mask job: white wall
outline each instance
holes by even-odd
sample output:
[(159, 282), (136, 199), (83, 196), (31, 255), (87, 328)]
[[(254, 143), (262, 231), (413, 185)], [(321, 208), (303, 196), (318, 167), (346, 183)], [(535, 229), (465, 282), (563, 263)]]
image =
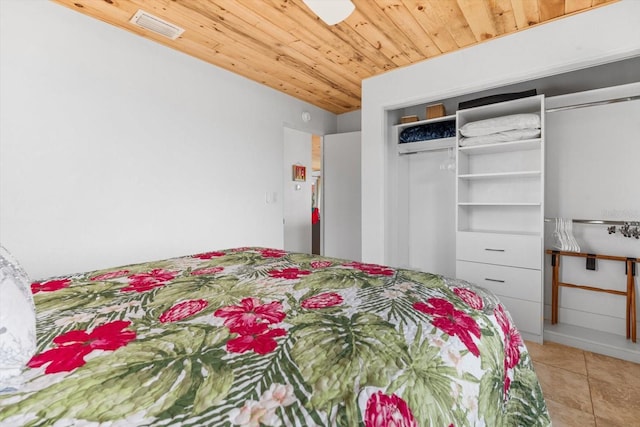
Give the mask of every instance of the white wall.
[(324, 200), (321, 210), (321, 217), (324, 228), (323, 239), (323, 255), (330, 257), (342, 258), (357, 261), (361, 261), (361, 186), (361, 132), (350, 132), (324, 136), (323, 142), (323, 170)]
[(386, 200), (390, 197), (385, 174), (385, 140), (390, 125), (386, 110), (444, 99), (587, 67), (639, 55), (640, 1), (624, 0), (617, 3), (542, 25), (514, 34), (368, 79), (363, 82), (362, 121), (362, 161), (363, 261), (386, 263), (390, 258), (389, 247), (390, 241)]
[(337, 132), (342, 133), (353, 132), (361, 130), (361, 110), (357, 110), (355, 111), (341, 114), (337, 116)]
[[(336, 116), (226, 71), (48, 1), (1, 0), (0, 11), (0, 242), (15, 254), (33, 279), (240, 245), (259, 245), (277, 247), (283, 246), (282, 197), (276, 203), (266, 204), (265, 193), (275, 192), (281, 195), (283, 162), (282, 144), (284, 126), (321, 134), (336, 132)], [(314, 119), (307, 124), (301, 121), (301, 111), (310, 111)]]

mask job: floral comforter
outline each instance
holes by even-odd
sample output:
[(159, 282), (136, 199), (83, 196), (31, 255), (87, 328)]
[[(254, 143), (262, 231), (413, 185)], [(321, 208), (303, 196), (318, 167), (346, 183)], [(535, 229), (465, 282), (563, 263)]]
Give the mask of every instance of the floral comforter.
[(54, 426), (79, 425), (224, 426), (334, 425), (399, 426), (548, 426), (551, 422), (526, 346), (497, 298), (484, 289), (463, 282), (426, 273), (264, 248), (238, 248), (58, 278), (31, 284), (38, 313), (38, 349), (25, 370), (21, 389), (0, 394), (0, 425)]

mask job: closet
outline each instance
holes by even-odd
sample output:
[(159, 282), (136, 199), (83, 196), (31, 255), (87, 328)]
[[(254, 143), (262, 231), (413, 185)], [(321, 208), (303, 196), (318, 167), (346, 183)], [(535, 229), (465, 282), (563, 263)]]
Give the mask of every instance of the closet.
[[(542, 279), (544, 203), (544, 95), (538, 95), (461, 110), (449, 116), (395, 125), (393, 129), (395, 152), (391, 153), (397, 185), (396, 200), (398, 264), (442, 275), (461, 278), (488, 288), (495, 292), (506, 306), (522, 334), (528, 339), (542, 342), (543, 318), (543, 292)], [(533, 133), (517, 122), (511, 130), (510, 118), (535, 118)], [(503, 121), (498, 135), (482, 124)], [(463, 139), (461, 132), (467, 128), (477, 137)], [(442, 130), (444, 124), (450, 125), (452, 130)]]
[[(562, 281), (592, 287), (601, 287), (614, 292), (587, 292), (577, 287), (559, 286), (555, 309), (558, 322), (552, 324), (552, 257), (544, 252), (554, 249), (553, 218), (592, 218), (598, 221), (574, 221), (573, 231), (582, 252), (629, 258), (640, 258), (640, 241), (617, 232), (612, 234), (599, 221), (638, 221), (640, 217), (640, 170), (637, 166), (640, 128), (640, 82), (621, 85), (554, 96), (539, 95), (465, 109), (444, 100), (449, 115), (441, 118), (398, 124), (401, 115), (421, 113), (423, 105), (403, 109), (394, 119), (388, 134), (386, 182), (390, 195), (385, 208), (390, 222), (388, 238), (393, 264), (461, 278), (488, 288), (499, 296), (525, 339), (537, 342), (552, 341), (640, 363), (640, 344), (626, 338), (625, 331), (633, 327), (627, 319), (629, 298), (637, 299), (638, 292), (629, 293), (624, 263), (600, 260), (595, 271), (586, 268), (584, 258), (570, 256), (563, 259)], [(474, 145), (461, 144), (461, 128), (470, 123), (520, 114), (533, 114), (540, 116), (540, 135), (526, 139)], [(400, 135), (406, 128), (455, 118), (456, 137), (399, 144)], [(453, 149), (456, 166), (449, 168), (448, 160)], [(537, 87), (532, 85), (516, 87), (515, 91)], [(633, 296), (621, 299), (621, 292)], [(639, 286), (636, 273), (633, 286)], [(539, 84), (539, 94), (545, 85)]]

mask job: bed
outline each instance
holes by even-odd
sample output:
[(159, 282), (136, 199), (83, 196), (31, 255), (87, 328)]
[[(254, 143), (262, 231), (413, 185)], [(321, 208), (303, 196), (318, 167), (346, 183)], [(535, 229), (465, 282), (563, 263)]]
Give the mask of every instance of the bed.
[(37, 344), (19, 375), (0, 387), (0, 426), (138, 426), (274, 426), (350, 425), (382, 426), (549, 426), (550, 420), (531, 358), (507, 311), (492, 293), (469, 283), (422, 272), (264, 248), (253, 247), (229, 249), (37, 281), (30, 284), (36, 311)]

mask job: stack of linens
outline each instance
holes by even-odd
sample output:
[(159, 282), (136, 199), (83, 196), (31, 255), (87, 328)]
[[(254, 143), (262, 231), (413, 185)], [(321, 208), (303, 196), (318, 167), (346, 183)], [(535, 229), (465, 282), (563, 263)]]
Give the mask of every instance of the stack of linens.
[(455, 119), (453, 120), (449, 120), (413, 126), (405, 129), (399, 134), (399, 143), (409, 143), (429, 140), (447, 138), (456, 136), (455, 129)]
[(526, 114), (516, 114), (492, 118), (468, 123), (464, 125), (459, 129), (461, 136), (459, 140), (459, 146), (469, 146), (489, 144), (522, 140), (537, 138), (541, 135), (541, 122), (539, 114), (530, 113)]

